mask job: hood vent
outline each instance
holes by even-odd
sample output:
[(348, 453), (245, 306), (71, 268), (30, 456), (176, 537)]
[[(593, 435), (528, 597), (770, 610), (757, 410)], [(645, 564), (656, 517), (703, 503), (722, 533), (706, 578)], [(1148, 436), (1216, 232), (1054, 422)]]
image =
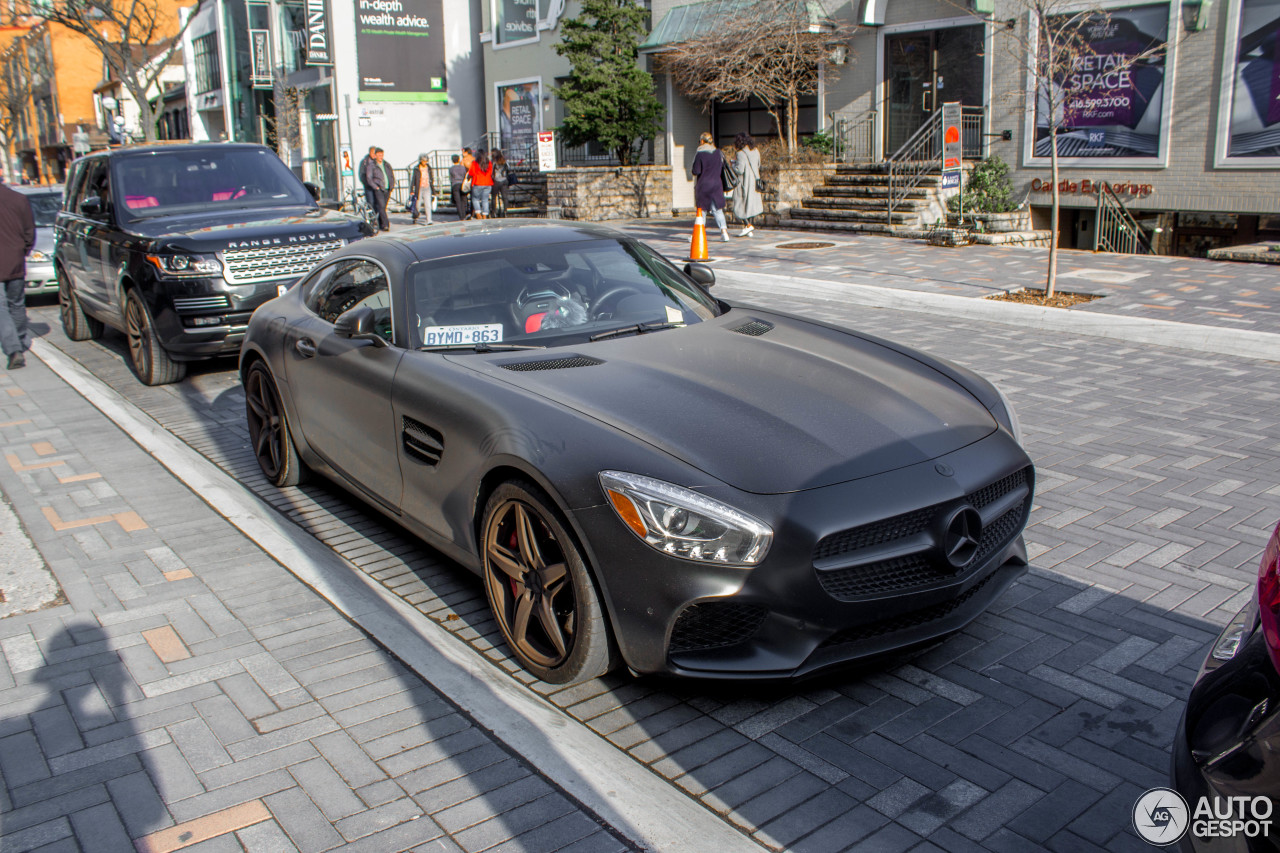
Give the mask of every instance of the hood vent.
[(439, 463), (443, 453), (443, 437), (441, 433), (409, 417), (402, 417), (402, 444), (406, 454), (413, 459), (433, 467)]
[(603, 364), (604, 361), (587, 356), (576, 355), (552, 359), (508, 362), (501, 365), (504, 369), (523, 372), (531, 371), (556, 370), (591, 366)]
[(746, 322), (729, 330), (730, 331), (749, 336), (757, 337), (766, 333), (774, 328), (772, 323), (754, 318), (751, 318)]

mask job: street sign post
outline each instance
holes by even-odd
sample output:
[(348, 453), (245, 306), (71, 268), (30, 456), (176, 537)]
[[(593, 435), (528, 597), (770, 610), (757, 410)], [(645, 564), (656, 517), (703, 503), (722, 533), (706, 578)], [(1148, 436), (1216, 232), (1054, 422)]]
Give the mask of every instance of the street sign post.
[[(942, 107), (942, 148), (943, 164), (941, 185), (943, 189), (960, 188), (962, 181), (963, 149), (962, 122), (962, 104), (958, 102), (945, 102)], [(960, 215), (963, 219), (963, 204), (961, 200)]]
[(537, 144), (539, 167), (539, 171), (553, 171), (557, 168), (554, 138), (554, 131), (538, 131), (537, 136)]

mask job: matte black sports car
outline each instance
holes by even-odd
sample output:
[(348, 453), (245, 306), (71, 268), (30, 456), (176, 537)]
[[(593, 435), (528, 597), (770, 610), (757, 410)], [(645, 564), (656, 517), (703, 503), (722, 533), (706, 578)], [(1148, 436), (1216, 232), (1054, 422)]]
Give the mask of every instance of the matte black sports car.
[(513, 653), (536, 676), (557, 684), (595, 677), (622, 660), (634, 672), (756, 678), (792, 676), (943, 636), (969, 623), (1026, 568), (1022, 531), (1031, 506), (1034, 473), (1009, 404), (992, 385), (956, 365), (852, 331), (763, 309), (727, 304), (708, 295), (714, 276), (705, 266), (677, 269), (651, 248), (603, 227), (548, 221), (483, 222), (415, 230), (353, 244), (334, 253), (293, 288), (254, 313), (241, 353), (249, 429), (262, 470), (277, 484), (291, 484), (312, 468), (342, 483), (442, 551), (482, 575), (498, 623)]
[(1175, 736), (1172, 751), (1172, 780), (1186, 807), (1182, 823), (1163, 828), (1167, 841), (1180, 840), (1183, 851), (1274, 851), (1280, 848), (1274, 804), (1280, 797), (1280, 524), (1274, 530), (1261, 558), (1254, 598), (1230, 621), (1210, 650), (1191, 691)]

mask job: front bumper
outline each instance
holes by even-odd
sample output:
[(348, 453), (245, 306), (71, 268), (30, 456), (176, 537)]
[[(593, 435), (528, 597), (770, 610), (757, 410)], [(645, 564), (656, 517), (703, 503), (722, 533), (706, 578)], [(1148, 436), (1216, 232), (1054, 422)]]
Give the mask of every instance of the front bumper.
[(56, 294), (58, 290), (58, 284), (52, 261), (43, 263), (27, 263), (25, 276), (26, 284), (26, 295)]
[(257, 307), (274, 298), (297, 280), (297, 276), (246, 285), (231, 285), (219, 276), (173, 280), (157, 280), (150, 290), (153, 294), (149, 306), (161, 344), (174, 361), (186, 361), (238, 353), (253, 312)]
[[(1203, 798), (1213, 805), (1230, 797), (1269, 797), (1274, 804), (1280, 795), (1280, 681), (1266, 647), (1265, 636), (1257, 621), (1257, 604), (1251, 601), (1223, 632), (1218, 641), (1241, 622), (1246, 628), (1237, 653), (1225, 662), (1208, 656), (1193, 687), (1174, 736), (1171, 759), (1171, 785), (1182, 795), (1192, 816)], [(1250, 837), (1241, 833), (1209, 833), (1210, 826), (1192, 819), (1179, 847), (1189, 853), (1243, 853), (1280, 850), (1280, 808), (1276, 808), (1270, 835)]]
[[(857, 481), (786, 495), (753, 495), (719, 486), (702, 490), (770, 524), (775, 532), (773, 547), (762, 564), (749, 570), (678, 560), (654, 551), (625, 528), (607, 504), (576, 511), (590, 560), (598, 570), (622, 655), (633, 670), (707, 677), (775, 679), (806, 676), (833, 666), (926, 642), (959, 630), (989, 606), (1026, 568), (1027, 556), (1021, 533), (1030, 510), (1035, 474), (1023, 450), (1003, 431), (939, 459)], [(984, 529), (993, 531), (969, 565), (942, 568), (931, 549), (923, 559), (907, 555), (912, 545), (934, 538), (937, 519), (986, 499), (995, 484), (1009, 485), (1003, 500), (985, 504), (1002, 520), (984, 518)], [(869, 564), (860, 560), (871, 551), (887, 557)]]

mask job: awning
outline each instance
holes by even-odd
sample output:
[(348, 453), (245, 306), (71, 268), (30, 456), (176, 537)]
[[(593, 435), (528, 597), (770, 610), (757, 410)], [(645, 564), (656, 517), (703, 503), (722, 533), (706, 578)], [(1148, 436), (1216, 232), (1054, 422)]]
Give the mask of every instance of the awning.
[[(757, 0), (707, 0), (670, 9), (653, 29), (647, 39), (638, 46), (640, 51), (651, 51), (689, 40), (713, 29), (719, 22), (740, 14), (756, 5)], [(798, 10), (802, 9), (810, 23), (810, 32), (820, 32), (824, 24), (830, 17), (820, 0), (794, 0)]]

